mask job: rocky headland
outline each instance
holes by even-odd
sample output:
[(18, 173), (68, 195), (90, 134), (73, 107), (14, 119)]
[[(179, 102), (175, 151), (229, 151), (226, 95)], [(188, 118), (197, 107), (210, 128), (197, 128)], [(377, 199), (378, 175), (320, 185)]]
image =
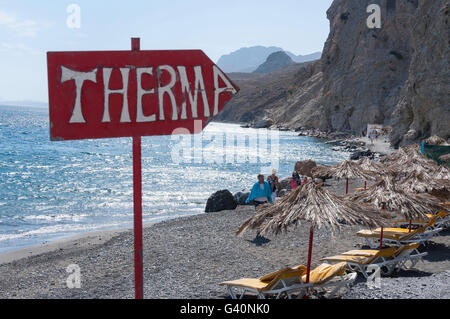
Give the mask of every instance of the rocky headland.
[(450, 0), (435, 1), (417, 0), (380, 0), (382, 28), (369, 29), (366, 23), (368, 17), (367, 6), (373, 2), (368, 0), (355, 1), (335, 0), (327, 12), (330, 23), (330, 33), (324, 47), (321, 59), (313, 62), (292, 65), (268, 74), (255, 74), (244, 76), (240, 73), (230, 73), (230, 77), (241, 87), (241, 91), (218, 117), (219, 121), (243, 123), (255, 127), (280, 127), (294, 130), (317, 129), (324, 132), (341, 132), (358, 135), (362, 134), (369, 124), (380, 124), (393, 127), (388, 140), (395, 147), (410, 144), (435, 134), (450, 139), (450, 90), (448, 37), (449, 33), (448, 20)]

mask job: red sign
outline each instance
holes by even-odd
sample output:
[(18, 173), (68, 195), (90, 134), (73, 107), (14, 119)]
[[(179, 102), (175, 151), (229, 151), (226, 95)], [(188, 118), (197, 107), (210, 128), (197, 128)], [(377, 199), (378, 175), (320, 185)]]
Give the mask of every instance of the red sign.
[(210, 120), (221, 111), (225, 104), (239, 90), (226, 75), (200, 50), (166, 51), (139, 51), (140, 40), (132, 37), (132, 51), (88, 52), (47, 52), (49, 92), (50, 136), (52, 140), (69, 140), (94, 138), (133, 137), (134, 250), (135, 280), (135, 297), (139, 299), (144, 297), (143, 264), (142, 214), (141, 136), (150, 135), (165, 135), (181, 132), (198, 133), (196, 121), (201, 121), (203, 129)]
[(47, 52), (50, 119), (50, 136), (52, 140), (66, 140), (133, 136), (168, 135), (178, 128), (184, 128), (194, 133), (194, 120), (201, 120), (203, 127), (217, 114), (239, 89), (201, 50), (149, 51), (127, 51), (65, 52)]

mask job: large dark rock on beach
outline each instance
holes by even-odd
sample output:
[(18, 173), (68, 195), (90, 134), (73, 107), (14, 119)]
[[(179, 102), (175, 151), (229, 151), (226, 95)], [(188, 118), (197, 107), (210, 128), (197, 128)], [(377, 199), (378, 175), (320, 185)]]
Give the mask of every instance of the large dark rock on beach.
[(295, 171), (297, 171), (300, 175), (305, 176), (312, 176), (312, 169), (316, 167), (317, 165), (315, 161), (311, 160), (308, 160), (304, 161), (300, 161), (296, 162), (295, 167)]
[(235, 198), (230, 191), (226, 190), (221, 190), (216, 192), (208, 198), (205, 210), (206, 213), (223, 211), (224, 210), (235, 210), (238, 204)]

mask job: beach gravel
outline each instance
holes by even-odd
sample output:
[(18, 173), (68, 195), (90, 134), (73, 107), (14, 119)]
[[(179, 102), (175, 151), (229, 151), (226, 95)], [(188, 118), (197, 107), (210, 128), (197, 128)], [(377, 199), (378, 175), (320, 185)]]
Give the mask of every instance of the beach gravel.
[(450, 299), (450, 271), (433, 274), (412, 270), (403, 271), (393, 278), (388, 277), (381, 279), (381, 286), (378, 288), (369, 288), (366, 282), (361, 279), (342, 297), (345, 299)]
[[(250, 232), (241, 237), (235, 236), (236, 229), (254, 212), (253, 206), (239, 206), (236, 210), (205, 214), (174, 219), (144, 227), (144, 284), (145, 298), (227, 298), (226, 288), (219, 286), (219, 282), (245, 277), (258, 277), (286, 266), (293, 266), (306, 263), (308, 246), (309, 224), (302, 224), (287, 233), (255, 239), (255, 232)], [(133, 235), (131, 229), (105, 234), (87, 235), (67, 242), (46, 252), (32, 254), (34, 247), (24, 251), (21, 257), (6, 262), (0, 255), (0, 298), (134, 298)], [(450, 276), (445, 271), (450, 270), (450, 233), (446, 232), (436, 238), (426, 248), (429, 253), (424, 262), (417, 265), (418, 272), (412, 271), (398, 274), (396, 278), (383, 279), (383, 292), (368, 291), (364, 282), (357, 283), (344, 298), (414, 298), (422, 296), (438, 296), (447, 297), (450, 286)], [(348, 227), (333, 237), (325, 230), (315, 231), (312, 262), (315, 267), (320, 263), (320, 258), (363, 246), (363, 241), (354, 235), (362, 227)], [(68, 289), (66, 282), (69, 275), (65, 269), (72, 264), (79, 265), (81, 274), (81, 288)]]

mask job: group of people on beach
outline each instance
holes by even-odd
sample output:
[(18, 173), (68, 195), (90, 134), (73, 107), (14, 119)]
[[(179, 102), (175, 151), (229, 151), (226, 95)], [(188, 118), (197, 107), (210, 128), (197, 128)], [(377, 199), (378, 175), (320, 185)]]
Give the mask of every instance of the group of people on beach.
[[(258, 181), (254, 184), (248, 197), (246, 201), (247, 204), (252, 204), (256, 207), (262, 204), (275, 202), (280, 186), (279, 178), (277, 175), (277, 170), (273, 168), (272, 174), (268, 176), (266, 181), (264, 174), (259, 174), (257, 177)], [(294, 171), (289, 179), (288, 190), (292, 191), (301, 185), (307, 182), (307, 177), (302, 178), (298, 172)]]

